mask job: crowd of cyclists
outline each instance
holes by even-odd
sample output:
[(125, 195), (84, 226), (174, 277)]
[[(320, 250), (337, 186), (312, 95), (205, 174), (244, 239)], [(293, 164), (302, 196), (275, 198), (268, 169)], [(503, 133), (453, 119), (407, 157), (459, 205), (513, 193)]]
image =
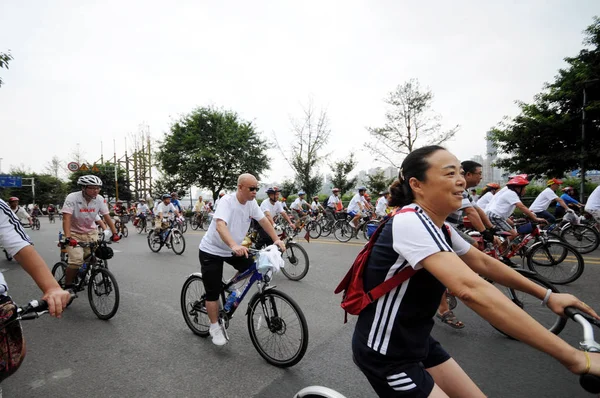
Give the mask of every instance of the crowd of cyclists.
[[(586, 212), (600, 224), (600, 187), (595, 189), (585, 205), (577, 201), (573, 187), (560, 188), (564, 182), (556, 178), (547, 179), (546, 186), (530, 206), (523, 205), (522, 198), (530, 182), (527, 175), (512, 175), (504, 185), (494, 182), (487, 183), (478, 199), (468, 191), (482, 183), (482, 165), (472, 161), (457, 162), (454, 156), (442, 147), (430, 146), (415, 151), (406, 158), (395, 183), (372, 199), (364, 186), (359, 186), (346, 207), (342, 203), (340, 188), (333, 188), (329, 197), (322, 203), (317, 195), (307, 201), (305, 190), (298, 191), (296, 200), (288, 207), (277, 186), (266, 189), (267, 198), (258, 206), (255, 199), (259, 184), (254, 176), (243, 173), (238, 181), (238, 190), (233, 193), (220, 192), (214, 203), (198, 198), (192, 209), (194, 219), (201, 225), (205, 222), (210, 226), (199, 247), (200, 260), (207, 296), (206, 310), (210, 319), (210, 335), (215, 346), (228, 343), (218, 325), (216, 297), (225, 261), (242, 273), (248, 266), (248, 250), (241, 245), (252, 220), (258, 234), (257, 249), (274, 244), (286, 250), (280, 238), (282, 225), (297, 233), (306, 226), (308, 217), (319, 217), (334, 223), (342, 214), (355, 230), (363, 218), (378, 220), (394, 217), (378, 237), (378, 250), (367, 266), (367, 283), (374, 286), (392, 272), (408, 267), (427, 270), (412, 277), (414, 288), (407, 284), (400, 298), (394, 290), (371, 304), (359, 317), (352, 345), (355, 362), (380, 396), (443, 396), (444, 392), (467, 396), (479, 396), (483, 394), (445, 350), (428, 334), (436, 317), (444, 324), (459, 329), (466, 327), (450, 309), (445, 295), (448, 287), (469, 306), (497, 327), (556, 358), (573, 372), (600, 374), (600, 356), (581, 354), (514, 308), (475, 275), (484, 275), (505, 285), (528, 292), (559, 314), (568, 306), (574, 306), (597, 318), (596, 313), (586, 304), (570, 295), (542, 291), (504, 265), (479, 251), (473, 236), (465, 231), (465, 220), (487, 243), (508, 248), (521, 232), (515, 225), (514, 214), (515, 209), (536, 223), (555, 223), (559, 217), (573, 216), (575, 210)], [(77, 243), (98, 241), (98, 223), (105, 238), (116, 242), (121, 238), (118, 227), (132, 217), (134, 225), (147, 219), (157, 233), (167, 229), (172, 221), (182, 220), (185, 211), (176, 192), (163, 194), (156, 201), (149, 197), (129, 206), (118, 200), (112, 209), (114, 218), (110, 214), (107, 202), (99, 193), (103, 184), (97, 176), (85, 175), (76, 182), (82, 189), (68, 195), (60, 209), (64, 241), (69, 255), (65, 284), (58, 286), (44, 261), (36, 252), (23, 228), (43, 214), (37, 205), (28, 213), (15, 196), (0, 202), (0, 242), (7, 254), (16, 259), (40, 287), (52, 315), (59, 317), (71, 298), (67, 292), (86, 256), (85, 249)], [(397, 300), (398, 314), (382, 310), (383, 300)], [(6, 302), (8, 286), (0, 273), (0, 289)], [(441, 229), (442, 224), (452, 226), (450, 238), (444, 236)], [(414, 211), (396, 217), (398, 209), (408, 207)], [(47, 213), (58, 213), (58, 206), (48, 206)], [(377, 328), (382, 321), (390, 324), (386, 331)], [(499, 239), (498, 231), (506, 232), (506, 241)], [(535, 329), (538, 342), (527, 336)], [(554, 212), (547, 211), (554, 202)], [(423, 313), (432, 315), (428, 320)]]

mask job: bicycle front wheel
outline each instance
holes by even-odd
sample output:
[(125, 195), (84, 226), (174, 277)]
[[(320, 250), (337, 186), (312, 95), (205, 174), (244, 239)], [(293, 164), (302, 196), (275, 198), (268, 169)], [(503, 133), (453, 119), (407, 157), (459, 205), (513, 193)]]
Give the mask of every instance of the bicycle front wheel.
[(560, 235), (565, 241), (576, 249), (579, 253), (584, 254), (589, 253), (597, 249), (600, 244), (600, 234), (592, 227), (585, 225), (576, 225), (570, 224), (560, 231)]
[[(517, 291), (511, 288), (501, 288), (500, 290), (514, 303), (522, 309), (539, 323), (551, 332), (557, 335), (563, 330), (567, 322), (567, 318), (563, 318), (555, 313), (546, 306), (541, 306), (539, 298), (533, 296), (523, 292)], [(545, 289), (551, 289), (553, 293), (561, 293), (554, 285), (544, 278), (536, 274), (520, 269), (515, 269), (515, 271), (520, 273), (524, 277), (541, 286)], [(504, 332), (496, 328), (497, 330), (506, 335)]]
[(183, 233), (177, 230), (173, 230), (170, 236), (171, 249), (172, 249), (175, 254), (180, 255), (185, 251), (186, 245), (185, 239)]
[(92, 271), (88, 288), (88, 296), (90, 304), (92, 310), (99, 319), (107, 320), (113, 317), (116, 313), (119, 307), (120, 297), (118, 285), (114, 276), (107, 268), (97, 268)]
[(147, 239), (149, 248), (151, 249), (151, 251), (156, 253), (160, 251), (163, 245), (162, 241), (161, 243), (161, 238), (159, 234), (157, 234), (155, 230), (152, 230), (148, 235)]
[(286, 245), (286, 251), (282, 254), (284, 261), (284, 267), (280, 269), (286, 277), (291, 280), (298, 281), (305, 277), (309, 268), (309, 258), (307, 253), (302, 246), (293, 242), (291, 242)]
[(55, 279), (62, 288), (64, 288), (66, 275), (67, 263), (62, 261), (58, 261), (53, 267), (52, 270), (52, 274)]
[(565, 284), (573, 282), (580, 277), (584, 270), (584, 261), (582, 256), (570, 245), (560, 241), (549, 240), (546, 242), (541, 242), (533, 246), (527, 255), (527, 264), (530, 270), (536, 272), (550, 282), (556, 284)]
[(208, 337), (209, 333), (210, 323), (205, 305), (205, 290), (202, 277), (198, 275), (191, 275), (184, 283), (181, 293), (180, 303), (183, 316), (189, 328), (196, 334), (202, 337)]
[(296, 365), (303, 357), (308, 347), (308, 327), (305, 317), (297, 303), (286, 294), (271, 288), (262, 294), (257, 293), (252, 297), (248, 307), (248, 330), (253, 344), (261, 356), (269, 363), (275, 366), (284, 368)]
[(122, 230), (122, 236), (126, 238), (127, 236), (128, 238), (128, 230), (127, 226), (123, 225)]
[(354, 232), (354, 228), (350, 224), (348, 221), (343, 220), (339, 220), (334, 224), (333, 231), (334, 237), (341, 242), (348, 242), (352, 237)]
[(191, 227), (193, 230), (197, 230), (200, 226), (198, 221), (198, 217), (197, 216), (193, 216), (195, 217), (192, 217), (191, 222), (190, 220)]
[(136, 224), (136, 229), (139, 234), (143, 233), (146, 229), (146, 220), (144, 219), (140, 219), (138, 222), (137, 226)]
[(309, 233), (310, 238), (315, 239), (319, 238), (321, 235), (321, 225), (315, 221), (312, 221), (307, 224), (306, 228)]

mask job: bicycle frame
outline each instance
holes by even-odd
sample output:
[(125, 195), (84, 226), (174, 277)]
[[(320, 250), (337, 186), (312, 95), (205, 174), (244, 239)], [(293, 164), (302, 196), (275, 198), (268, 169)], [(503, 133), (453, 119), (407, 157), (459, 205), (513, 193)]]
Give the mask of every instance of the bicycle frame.
[[(247, 270), (233, 278), (227, 283), (222, 285), (221, 294), (222, 303), (226, 303), (226, 298), (225, 294), (227, 289), (231, 286), (249, 277), (249, 279), (240, 295), (236, 300), (237, 305), (232, 306), (229, 312), (226, 313), (230, 319), (256, 281), (259, 283), (258, 287), (259, 293), (262, 293), (268, 285), (268, 279), (270, 279), (267, 275), (263, 276), (256, 268), (256, 261), (255, 261)], [(263, 280), (267, 286), (263, 287)]]

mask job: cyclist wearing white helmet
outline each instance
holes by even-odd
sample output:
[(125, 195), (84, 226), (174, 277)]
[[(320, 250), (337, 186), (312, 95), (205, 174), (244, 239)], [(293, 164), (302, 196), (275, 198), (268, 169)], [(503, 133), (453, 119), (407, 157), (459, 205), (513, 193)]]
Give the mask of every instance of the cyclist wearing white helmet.
[(298, 191), (298, 198), (292, 203), (290, 207), (294, 214), (297, 218), (296, 222), (295, 227), (298, 228), (303, 224), (307, 216), (305, 209), (309, 209), (309, 205), (304, 198), (306, 194), (304, 191)]
[(98, 240), (97, 228), (95, 222), (97, 214), (100, 214), (112, 232), (112, 236), (111, 240), (115, 242), (120, 239), (109, 213), (106, 201), (99, 193), (103, 184), (100, 178), (94, 175), (83, 175), (77, 180), (77, 184), (81, 187), (81, 191), (70, 193), (66, 198), (62, 208), (63, 216), (63, 228), (65, 239), (68, 243), (67, 251), (68, 253), (68, 267), (66, 272), (65, 283), (66, 286), (70, 285), (84, 261), (84, 257), (89, 253), (89, 248), (84, 249), (77, 246), (78, 241), (89, 243), (94, 242)]
[(358, 186), (358, 193), (354, 195), (348, 206), (348, 214), (352, 216), (351, 224), (355, 229), (358, 228), (358, 222), (362, 216), (362, 212), (366, 209), (366, 201), (364, 197), (366, 193), (366, 187), (362, 186)]

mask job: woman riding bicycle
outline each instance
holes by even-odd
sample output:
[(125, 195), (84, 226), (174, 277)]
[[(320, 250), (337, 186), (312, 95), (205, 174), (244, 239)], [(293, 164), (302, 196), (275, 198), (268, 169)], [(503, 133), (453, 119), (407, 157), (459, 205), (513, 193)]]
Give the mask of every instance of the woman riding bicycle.
[(354, 360), (380, 397), (445, 397), (449, 396), (484, 397), (483, 393), (456, 362), (430, 334), (434, 323), (433, 319), (444, 291), (448, 287), (468, 306), (496, 327), (517, 339), (556, 358), (573, 373), (590, 373), (600, 375), (600, 354), (587, 354), (577, 350), (547, 330), (512, 302), (494, 286), (478, 275), (535, 296), (555, 312), (562, 315), (566, 306), (574, 306), (596, 317), (596, 312), (572, 295), (554, 294), (525, 278), (509, 267), (471, 246), (444, 222), (448, 215), (460, 207), (466, 183), (458, 159), (440, 146), (428, 146), (413, 151), (404, 160), (397, 180), (391, 187), (390, 205), (397, 205), (409, 210), (394, 216), (391, 222), (386, 223), (376, 241), (368, 261), (365, 274), (365, 292), (370, 290), (406, 267), (418, 270), (412, 277), (365, 308), (359, 315), (352, 342)]
[(480, 197), (478, 201), (477, 200), (477, 205), (484, 211), (486, 211), (487, 206), (497, 192), (500, 188), (500, 185), (496, 183), (488, 183), (484, 188)]

